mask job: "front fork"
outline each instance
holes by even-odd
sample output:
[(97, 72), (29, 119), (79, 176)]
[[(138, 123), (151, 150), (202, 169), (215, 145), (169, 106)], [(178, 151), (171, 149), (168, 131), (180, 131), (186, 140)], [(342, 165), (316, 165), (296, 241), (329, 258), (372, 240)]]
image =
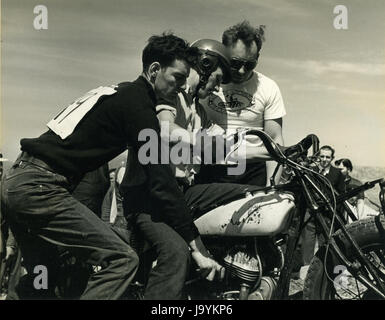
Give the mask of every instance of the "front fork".
[(284, 256), (284, 264), (279, 277), (277, 285), (277, 289), (274, 298), (276, 300), (284, 300), (288, 298), (289, 292), (290, 283), (291, 275), (293, 269), (294, 259), (294, 253), (297, 247), (304, 219), (305, 212), (304, 208), (300, 206), (301, 207), (297, 207), (288, 230), (288, 236), (286, 244), (286, 248)]
[[(307, 175), (302, 175), (300, 180), (306, 195), (306, 199), (310, 207), (318, 225), (320, 225), (324, 236), (327, 241), (327, 250), (330, 249), (332, 253), (336, 256), (338, 260), (345, 264), (350, 272), (364, 284), (382, 298), (385, 299), (385, 287), (384, 283), (372, 264), (362, 251), (355, 240), (354, 240), (345, 227), (345, 222), (332, 207), (330, 203), (323, 193)], [(333, 228), (333, 222), (337, 222), (338, 227), (351, 244), (359, 262), (350, 262), (343, 252), (340, 249), (332, 236)], [(320, 209), (309, 191), (307, 183), (311, 186), (314, 191), (322, 198), (327, 206), (327, 208), (332, 214), (332, 223), (329, 227), (321, 213)], [(376, 287), (373, 283), (367, 275), (370, 275), (376, 283)]]

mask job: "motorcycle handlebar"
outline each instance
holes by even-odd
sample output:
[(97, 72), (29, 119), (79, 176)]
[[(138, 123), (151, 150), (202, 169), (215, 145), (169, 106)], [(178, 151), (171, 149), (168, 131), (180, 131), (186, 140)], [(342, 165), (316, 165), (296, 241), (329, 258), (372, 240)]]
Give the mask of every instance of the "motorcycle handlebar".
[(270, 139), (271, 139), (266, 133), (260, 130), (254, 129), (246, 131), (246, 135), (255, 135), (259, 137), (262, 141), (270, 155), (273, 159), (280, 163), (282, 163), (284, 162), (284, 158), (276, 151), (272, 144)]
[(289, 147), (285, 147), (279, 146), (284, 155), (283, 157), (282, 152), (278, 152), (273, 145), (272, 140), (265, 132), (255, 129), (246, 131), (246, 135), (255, 135), (259, 137), (262, 141), (270, 155), (274, 160), (280, 163), (286, 163), (287, 158), (303, 154), (304, 153), (313, 146), (313, 153), (318, 152), (319, 146), (319, 141), (318, 137), (314, 134), (310, 134), (308, 135), (298, 143)]
[(356, 187), (351, 190), (337, 196), (337, 202), (341, 202), (349, 199), (359, 194), (359, 193), (367, 190), (374, 187), (377, 183), (379, 183), (381, 187), (381, 183), (383, 183), (384, 179), (378, 179), (376, 180), (366, 182), (360, 186)]

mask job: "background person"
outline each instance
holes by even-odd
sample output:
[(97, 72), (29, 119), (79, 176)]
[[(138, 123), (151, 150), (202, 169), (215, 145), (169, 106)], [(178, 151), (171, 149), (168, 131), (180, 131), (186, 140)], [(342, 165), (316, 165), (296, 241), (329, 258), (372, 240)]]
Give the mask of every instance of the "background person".
[[(362, 182), (355, 178), (350, 175), (353, 170), (353, 165), (349, 158), (343, 158), (335, 161), (335, 166), (340, 169), (344, 177), (346, 191), (349, 191), (357, 187), (362, 185)], [(347, 201), (353, 206), (357, 219), (361, 219), (365, 218), (365, 202), (364, 204), (365, 195), (363, 191), (358, 194), (358, 195), (351, 198)]]
[[(328, 145), (323, 145), (319, 150), (319, 172), (327, 178), (330, 182), (335, 190), (340, 194), (345, 192), (345, 186), (344, 177), (340, 169), (336, 168), (332, 166), (332, 162), (334, 158), (335, 151), (332, 147)], [(315, 225), (314, 220), (310, 220), (305, 227), (302, 234), (302, 245), (301, 243), (302, 261), (303, 265), (300, 271), (300, 278), (305, 279), (309, 265), (315, 253), (316, 239), (318, 239), (318, 248), (324, 243), (323, 235), (322, 237), (320, 232)], [(310, 217), (309, 213), (306, 213), (305, 221)]]
[(101, 219), (105, 222), (117, 227), (124, 229), (128, 228), (123, 209), (123, 196), (120, 191), (120, 186), (124, 176), (125, 170), (125, 164), (117, 168), (112, 172), (109, 173), (112, 178), (111, 185), (104, 198), (102, 206), (102, 214)]

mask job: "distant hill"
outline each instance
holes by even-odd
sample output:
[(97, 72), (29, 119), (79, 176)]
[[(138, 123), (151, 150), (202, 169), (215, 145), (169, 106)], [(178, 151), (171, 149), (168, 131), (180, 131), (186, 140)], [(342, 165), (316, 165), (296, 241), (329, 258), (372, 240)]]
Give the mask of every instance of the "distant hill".
[[(352, 174), (353, 177), (361, 181), (362, 183), (380, 178), (385, 178), (385, 167), (377, 167), (359, 166), (355, 166), (353, 171)], [(365, 192), (365, 196), (371, 200), (379, 205), (379, 188), (377, 185), (376, 187), (369, 190)], [(375, 207), (370, 204), (366, 199), (365, 203), (373, 207)]]

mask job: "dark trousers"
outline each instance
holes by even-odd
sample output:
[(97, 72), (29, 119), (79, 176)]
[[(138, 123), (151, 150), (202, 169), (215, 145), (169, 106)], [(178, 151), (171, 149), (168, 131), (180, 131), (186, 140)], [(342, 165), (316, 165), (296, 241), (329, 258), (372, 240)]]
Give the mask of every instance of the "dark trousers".
[(190, 254), (188, 245), (180, 235), (165, 223), (153, 221), (150, 214), (140, 213), (136, 219), (136, 226), (139, 232), (143, 235), (145, 240), (148, 241), (151, 247), (155, 251), (156, 259), (156, 266), (151, 269), (148, 279), (145, 291), (144, 298), (148, 300), (174, 300), (183, 298), (183, 289), (190, 263)]
[(138, 264), (138, 257), (128, 244), (112, 230), (110, 226), (102, 221), (89, 209), (74, 198), (69, 192), (71, 188), (67, 178), (52, 171), (50, 167), (40, 160), (23, 153), (18, 159), (3, 180), (2, 206), (23, 256), (28, 273), (34, 275), (35, 267), (39, 265), (46, 266), (48, 273), (48, 287), (55, 282), (56, 272), (59, 263), (57, 248), (64, 248), (77, 256), (81, 256), (86, 263), (96, 266), (101, 266), (101, 270), (92, 274), (80, 299), (118, 299), (125, 291), (135, 274)]
[(266, 162), (256, 162), (252, 163), (248, 163), (246, 166), (246, 169), (244, 173), (240, 175), (228, 175), (228, 167), (223, 165), (201, 165), (199, 173), (195, 177), (195, 182), (198, 184), (223, 183), (245, 184), (252, 185), (261, 186), (265, 186), (267, 177), (266, 168)]
[(21, 263), (21, 258), (22, 258), (20, 249), (17, 249), (17, 251), (14, 258), (13, 259), (11, 266), (8, 284), (7, 300), (9, 300), (9, 296), (17, 296), (16, 289), (17, 286), (21, 277), (22, 268)]
[[(301, 237), (301, 244), (302, 262), (304, 266), (310, 265), (310, 263), (314, 255), (316, 241), (318, 238), (318, 245), (319, 249), (325, 242), (325, 239), (321, 232), (317, 227), (313, 219), (308, 222), (303, 231)], [(310, 216), (308, 211), (305, 216), (305, 222)]]
[(247, 192), (251, 192), (263, 189), (265, 187), (261, 187), (253, 185), (230, 183), (210, 183), (208, 184), (197, 184), (190, 187), (186, 190), (184, 194), (187, 204), (191, 209), (195, 219), (196, 219), (205, 213), (221, 205), (243, 198)]

